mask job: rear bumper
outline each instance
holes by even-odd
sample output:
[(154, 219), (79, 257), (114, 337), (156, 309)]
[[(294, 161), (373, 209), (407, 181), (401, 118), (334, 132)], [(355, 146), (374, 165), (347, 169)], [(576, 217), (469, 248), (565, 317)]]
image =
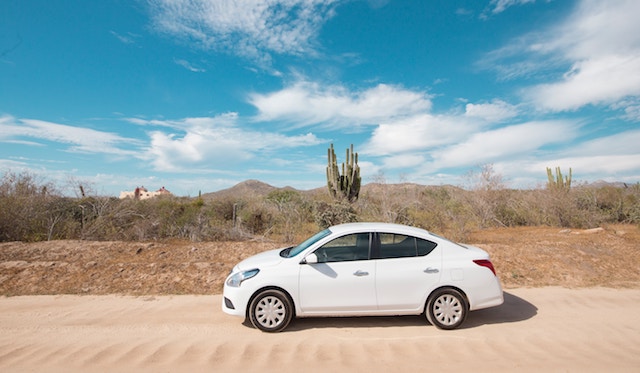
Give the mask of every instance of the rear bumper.
[(470, 310), (477, 310), (501, 305), (504, 301), (503, 290), (498, 278), (494, 277), (493, 281), (490, 283), (474, 289), (469, 293), (475, 296), (469, 300), (470, 304)]

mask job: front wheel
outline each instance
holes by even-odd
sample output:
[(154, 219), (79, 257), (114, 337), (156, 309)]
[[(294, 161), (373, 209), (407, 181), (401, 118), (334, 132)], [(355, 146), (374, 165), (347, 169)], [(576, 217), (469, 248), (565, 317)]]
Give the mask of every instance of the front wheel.
[(286, 328), (293, 316), (293, 306), (286, 294), (278, 290), (265, 290), (257, 295), (250, 304), (249, 314), (250, 320), (253, 326), (265, 332), (279, 332)]
[(449, 330), (457, 328), (463, 323), (466, 318), (468, 311), (468, 306), (465, 297), (458, 291), (454, 289), (440, 289), (433, 293), (429, 298), (427, 302), (427, 306), (425, 312), (427, 318), (430, 323), (438, 328)]

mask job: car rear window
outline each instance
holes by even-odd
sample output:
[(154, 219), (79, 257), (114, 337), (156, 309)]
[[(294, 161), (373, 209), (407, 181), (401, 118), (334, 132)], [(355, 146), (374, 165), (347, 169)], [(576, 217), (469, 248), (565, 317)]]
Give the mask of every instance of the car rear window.
[(380, 246), (379, 255), (380, 258), (396, 258), (422, 256), (428, 255), (437, 245), (436, 243), (411, 236), (389, 233), (381, 233), (378, 234)]

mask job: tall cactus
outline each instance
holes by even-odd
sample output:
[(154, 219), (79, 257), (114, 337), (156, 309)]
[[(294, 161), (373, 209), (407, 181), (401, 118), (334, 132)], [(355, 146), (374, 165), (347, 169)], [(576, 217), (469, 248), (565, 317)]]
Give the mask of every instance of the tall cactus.
[(569, 190), (571, 186), (572, 173), (572, 169), (569, 167), (569, 175), (563, 179), (562, 173), (561, 172), (560, 167), (556, 167), (556, 172), (555, 179), (551, 169), (547, 167), (548, 185), (551, 188), (555, 188), (563, 190)]
[(346, 151), (346, 164), (342, 162), (342, 176), (339, 170), (333, 144), (328, 148), (328, 165), (326, 170), (328, 187), (330, 194), (335, 198), (344, 198), (351, 203), (355, 202), (358, 198), (361, 184), (360, 169), (358, 165), (358, 154), (353, 152), (353, 143)]

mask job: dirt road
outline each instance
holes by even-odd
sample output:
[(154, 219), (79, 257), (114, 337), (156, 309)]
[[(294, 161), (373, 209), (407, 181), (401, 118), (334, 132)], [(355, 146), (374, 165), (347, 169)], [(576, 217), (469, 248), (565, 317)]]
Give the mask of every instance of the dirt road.
[(214, 371), (309, 372), (344, 371), (359, 372), (468, 371), (560, 371), (577, 372), (594, 371), (637, 372), (640, 366), (640, 289), (607, 289), (603, 288), (571, 289), (550, 287), (510, 289), (505, 293), (505, 304), (497, 308), (472, 312), (461, 330), (441, 331), (427, 324), (422, 317), (399, 317), (295, 320), (284, 333), (264, 334), (221, 312), (220, 305), (221, 296), (163, 296), (147, 297), (101, 296), (28, 296), (0, 298), (0, 372), (210, 372)]

